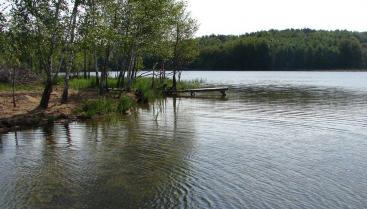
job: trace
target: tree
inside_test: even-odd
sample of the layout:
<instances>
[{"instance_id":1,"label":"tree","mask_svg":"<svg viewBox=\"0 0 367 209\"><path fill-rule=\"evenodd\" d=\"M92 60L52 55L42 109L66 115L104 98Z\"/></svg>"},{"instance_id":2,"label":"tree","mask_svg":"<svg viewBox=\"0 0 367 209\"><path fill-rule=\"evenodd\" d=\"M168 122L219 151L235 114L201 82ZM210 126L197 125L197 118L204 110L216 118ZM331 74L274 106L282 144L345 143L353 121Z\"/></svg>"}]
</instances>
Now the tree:
<instances>
[{"instance_id":1,"label":"tree","mask_svg":"<svg viewBox=\"0 0 367 209\"><path fill-rule=\"evenodd\" d=\"M69 21L70 22L68 26L66 42L67 42L65 48L64 46L64 51L68 52L67 53L65 61L66 69L64 83L64 88L61 100L61 103L66 103L68 99L69 81L70 72L75 53L73 52L75 51L73 48L77 23L78 8L81 3L81 0L75 0L73 8Z\"/></svg>"},{"instance_id":2,"label":"tree","mask_svg":"<svg viewBox=\"0 0 367 209\"><path fill-rule=\"evenodd\" d=\"M193 45L186 41L192 38L194 34L197 30L197 25L195 20L191 18L190 14L186 10L186 6L183 2L179 2L174 8L173 11L175 12L173 20L172 36L173 40L173 84L172 89L175 91L177 88L177 80L176 76L178 71L180 71L187 60L186 52L193 49ZM188 53L191 54L193 53Z\"/></svg>"},{"instance_id":3,"label":"tree","mask_svg":"<svg viewBox=\"0 0 367 209\"><path fill-rule=\"evenodd\" d=\"M360 43L355 39L347 39L343 40L339 43L340 57L339 56L340 63L342 67L351 68L360 66L360 65L362 61L362 48Z\"/></svg>"},{"instance_id":4,"label":"tree","mask_svg":"<svg viewBox=\"0 0 367 209\"><path fill-rule=\"evenodd\" d=\"M26 54L31 56L34 55L37 60L37 67L41 68L46 78L44 89L39 107L43 109L47 108L49 103L51 93L53 88L53 84L62 63L62 58L60 61L60 55L62 46L63 24L63 14L65 14L67 6L63 0L56 0L24 1L12 0L12 18L14 22L14 25L18 25L16 33L24 40L29 43L33 43L30 48L30 50Z\"/></svg>"},{"instance_id":5,"label":"tree","mask_svg":"<svg viewBox=\"0 0 367 209\"><path fill-rule=\"evenodd\" d=\"M15 43L21 48L1 47L0 53L6 52L17 58L21 65L31 69L46 79L39 107L44 109L48 107L53 86L60 71L65 71L63 92L61 102L67 102L69 89L69 78L73 67L77 73L83 68L85 78L90 68L95 68L96 78L100 95L108 92L108 73L112 70L120 71L118 86L130 89L137 76L139 70L143 68L142 59L148 55L156 58L162 69L170 60L174 65L175 72L182 69L196 54L196 41L190 40L196 29L195 22L186 11L186 5L180 0L47 0L30 1L25 0L8 0L11 6L9 29L4 31L6 19L0 9L0 44L5 46L6 42Z\"/></svg>"},{"instance_id":6,"label":"tree","mask_svg":"<svg viewBox=\"0 0 367 209\"><path fill-rule=\"evenodd\" d=\"M205 36L197 39L199 44L200 52L198 58L191 63L190 67L202 69L239 70L266 70L270 69L274 70L285 69L326 69L349 68L361 68L365 66L363 60L364 60L363 45L367 43L366 34L343 31L319 31L307 29L299 30L290 29L281 31L274 30L251 33L239 36L225 36L221 35L215 36Z\"/></svg>"}]
</instances>

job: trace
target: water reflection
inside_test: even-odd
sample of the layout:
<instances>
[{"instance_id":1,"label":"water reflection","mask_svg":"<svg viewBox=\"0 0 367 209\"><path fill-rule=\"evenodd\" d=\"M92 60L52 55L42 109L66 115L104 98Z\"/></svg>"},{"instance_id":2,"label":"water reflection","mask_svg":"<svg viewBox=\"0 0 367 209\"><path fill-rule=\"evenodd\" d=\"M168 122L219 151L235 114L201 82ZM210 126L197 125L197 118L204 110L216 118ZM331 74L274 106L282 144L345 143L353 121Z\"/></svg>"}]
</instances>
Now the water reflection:
<instances>
[{"instance_id":1,"label":"water reflection","mask_svg":"<svg viewBox=\"0 0 367 209\"><path fill-rule=\"evenodd\" d=\"M70 124L57 124L30 131L37 136L30 140L20 136L21 148L18 154L10 158L2 155L8 163L2 165L1 170L12 168L17 170L13 180L14 187L5 193L3 197L6 201L2 202L1 208L49 208L51 204L53 208L110 208L143 208L164 205L171 208L188 194L188 187L186 179L191 167L185 159L190 155L194 133L192 121L186 120L180 124L181 113L177 111L177 102L158 101L153 107L163 109L162 104L171 103L170 108L164 108L164 114L160 113L158 120L152 120L150 111L145 111L117 122L97 122ZM1 137L8 140L14 137L12 133ZM186 132L176 131L179 127ZM14 199L14 194L22 194ZM12 150L11 146L7 145L7 149ZM15 160L15 166L10 165ZM38 155L32 155L35 151ZM32 154L28 152L31 148ZM171 194L172 190L177 192Z\"/></svg>"},{"instance_id":2,"label":"water reflection","mask_svg":"<svg viewBox=\"0 0 367 209\"><path fill-rule=\"evenodd\" d=\"M109 121L90 121L83 123L60 123L45 127L6 134L0 137L0 208L161 208L365 208L367 204L367 163L364 159L367 154L367 92L357 88L314 85L272 85L239 83L233 86L226 100L217 97L193 98L171 98L160 100L128 117Z\"/></svg>"}]
</instances>

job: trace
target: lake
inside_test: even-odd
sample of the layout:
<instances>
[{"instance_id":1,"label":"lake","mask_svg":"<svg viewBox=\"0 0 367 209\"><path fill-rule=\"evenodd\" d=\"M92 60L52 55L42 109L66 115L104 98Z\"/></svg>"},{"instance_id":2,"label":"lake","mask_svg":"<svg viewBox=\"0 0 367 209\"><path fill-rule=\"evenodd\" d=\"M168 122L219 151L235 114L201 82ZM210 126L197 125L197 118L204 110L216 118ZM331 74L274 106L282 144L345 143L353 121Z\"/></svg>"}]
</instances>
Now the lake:
<instances>
[{"instance_id":1,"label":"lake","mask_svg":"<svg viewBox=\"0 0 367 209\"><path fill-rule=\"evenodd\" d=\"M140 109L133 115L107 121L78 122L67 124L59 123L49 126L0 135L0 209L21 208L168 208L217 208L221 209L240 208L367 208L367 72L183 72L182 79L203 79L210 85L227 85L231 87L226 99L222 99L218 94L200 94L195 98L169 98L157 101L148 107Z\"/></svg>"}]
</instances>

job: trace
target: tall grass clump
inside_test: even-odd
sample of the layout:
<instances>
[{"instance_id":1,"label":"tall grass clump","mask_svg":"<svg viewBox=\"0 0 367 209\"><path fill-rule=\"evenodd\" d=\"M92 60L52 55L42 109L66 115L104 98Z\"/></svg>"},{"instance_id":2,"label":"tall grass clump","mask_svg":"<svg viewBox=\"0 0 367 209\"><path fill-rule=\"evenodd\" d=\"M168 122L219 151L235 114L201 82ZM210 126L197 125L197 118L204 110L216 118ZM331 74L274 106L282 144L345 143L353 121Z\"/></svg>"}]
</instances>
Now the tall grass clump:
<instances>
[{"instance_id":1,"label":"tall grass clump","mask_svg":"<svg viewBox=\"0 0 367 209\"><path fill-rule=\"evenodd\" d=\"M177 90L193 89L201 87L205 82L204 80L200 79L197 79L193 80L182 80L179 82L177 82ZM167 87L171 87L173 84L173 83L172 79L166 79L162 81L164 82L163 83L167 85Z\"/></svg>"},{"instance_id":2,"label":"tall grass clump","mask_svg":"<svg viewBox=\"0 0 367 209\"><path fill-rule=\"evenodd\" d=\"M126 96L122 96L119 100L117 106L117 112L122 113L122 114L125 113L133 107L134 103L134 102L130 97Z\"/></svg>"},{"instance_id":3,"label":"tall grass clump","mask_svg":"<svg viewBox=\"0 0 367 209\"><path fill-rule=\"evenodd\" d=\"M83 104L82 111L86 116L91 117L99 115L103 115L112 113L114 108L113 105L114 102L110 99L104 97L96 100L94 100L88 101Z\"/></svg>"},{"instance_id":4,"label":"tall grass clump","mask_svg":"<svg viewBox=\"0 0 367 209\"><path fill-rule=\"evenodd\" d=\"M95 88L97 86L95 78L87 79L83 78L80 78L76 79L71 79L69 82L70 89L71 88L77 90L91 88Z\"/></svg>"},{"instance_id":5,"label":"tall grass clump","mask_svg":"<svg viewBox=\"0 0 367 209\"><path fill-rule=\"evenodd\" d=\"M164 84L165 83L159 80L158 79L154 81L154 85L152 85L152 78L139 78L135 80L132 87L136 90L140 92L142 95L144 102L146 102L154 100L154 99L162 97L162 92Z\"/></svg>"},{"instance_id":6,"label":"tall grass clump","mask_svg":"<svg viewBox=\"0 0 367 209\"><path fill-rule=\"evenodd\" d=\"M155 79L154 84L153 86L152 83L152 78L147 77L145 78L139 78L134 81L133 85L133 89L140 91L145 101L151 101L157 98L159 98L163 97L162 91L165 86L168 88L171 87L173 82L172 79ZM202 86L204 82L204 81L200 79L195 79L197 80L181 81L177 83L177 88L178 90L191 89L198 88Z\"/></svg>"},{"instance_id":7,"label":"tall grass clump","mask_svg":"<svg viewBox=\"0 0 367 209\"><path fill-rule=\"evenodd\" d=\"M186 80L178 82L177 86L179 86L176 88L184 90L185 89L193 89L202 87L205 82L203 79L196 79L194 80L187 80L186 82Z\"/></svg>"},{"instance_id":8,"label":"tall grass clump","mask_svg":"<svg viewBox=\"0 0 367 209\"><path fill-rule=\"evenodd\" d=\"M90 78L74 78L69 81L69 84L70 88L77 90L92 88L98 88L95 76ZM108 78L107 83L108 83L108 87L116 87L117 85L117 79L115 78Z\"/></svg>"},{"instance_id":9,"label":"tall grass clump","mask_svg":"<svg viewBox=\"0 0 367 209\"><path fill-rule=\"evenodd\" d=\"M102 97L96 100L91 100L84 103L80 112L84 114L84 115L88 117L103 116L113 114L124 114L133 107L135 103L133 99L132 98L127 96L124 96L119 99L115 99L104 97Z\"/></svg>"}]
</instances>

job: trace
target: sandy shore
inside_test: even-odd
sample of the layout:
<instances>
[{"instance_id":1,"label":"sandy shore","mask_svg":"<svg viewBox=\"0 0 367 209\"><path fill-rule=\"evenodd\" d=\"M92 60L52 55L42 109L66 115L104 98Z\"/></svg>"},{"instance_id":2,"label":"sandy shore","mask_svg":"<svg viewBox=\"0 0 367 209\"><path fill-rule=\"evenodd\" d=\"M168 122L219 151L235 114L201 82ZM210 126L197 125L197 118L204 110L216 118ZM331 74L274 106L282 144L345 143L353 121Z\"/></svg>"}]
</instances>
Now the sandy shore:
<instances>
[{"instance_id":1,"label":"sandy shore","mask_svg":"<svg viewBox=\"0 0 367 209\"><path fill-rule=\"evenodd\" d=\"M90 90L77 91L75 90L70 90L69 95L69 102L66 104L61 104L60 102L62 91L62 87L56 86L51 96L49 107L45 110L37 109L41 98L41 91L20 91L16 92L16 107L13 107L11 92L0 92L0 134L11 130L26 127L43 125L59 119L74 119L78 116L74 114L80 103L84 100L97 97L96 91Z\"/></svg>"}]
</instances>

